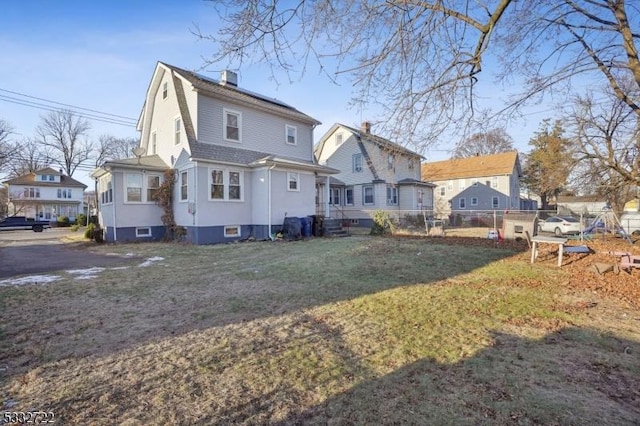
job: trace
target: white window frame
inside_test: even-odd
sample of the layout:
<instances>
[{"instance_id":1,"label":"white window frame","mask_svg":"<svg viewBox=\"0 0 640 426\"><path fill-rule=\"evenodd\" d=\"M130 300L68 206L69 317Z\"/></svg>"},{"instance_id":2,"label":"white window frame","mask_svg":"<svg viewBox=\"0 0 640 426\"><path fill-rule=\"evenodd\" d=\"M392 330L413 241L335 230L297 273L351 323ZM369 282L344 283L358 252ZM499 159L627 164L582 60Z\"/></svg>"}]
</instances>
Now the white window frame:
<instances>
[{"instance_id":1,"label":"white window frame","mask_svg":"<svg viewBox=\"0 0 640 426\"><path fill-rule=\"evenodd\" d=\"M157 132L155 129L151 134L151 150L150 154L153 155L157 153Z\"/></svg>"},{"instance_id":2,"label":"white window frame","mask_svg":"<svg viewBox=\"0 0 640 426\"><path fill-rule=\"evenodd\" d=\"M347 206L353 206L355 201L355 196L354 187L352 186L347 186L349 187L345 187L344 194L344 205ZM352 198L351 199L350 203L348 198ZM352 195L349 197L349 193Z\"/></svg>"},{"instance_id":3,"label":"white window frame","mask_svg":"<svg viewBox=\"0 0 640 426\"><path fill-rule=\"evenodd\" d=\"M36 198L40 198L40 188L36 187L25 187L23 191L23 197L26 198L31 199Z\"/></svg>"},{"instance_id":4,"label":"white window frame","mask_svg":"<svg viewBox=\"0 0 640 426\"><path fill-rule=\"evenodd\" d=\"M237 169L222 167L210 167L208 170L208 200L215 202L243 202L244 200L245 185L244 176L244 171ZM212 175L214 171L221 172L222 174L222 183L217 185L222 185L222 198L213 198L212 193L213 179ZM233 199L229 197L230 191L230 184L231 180L230 177L231 173L238 173L239 181L240 195L240 199Z\"/></svg>"},{"instance_id":5,"label":"white window frame","mask_svg":"<svg viewBox=\"0 0 640 426\"><path fill-rule=\"evenodd\" d=\"M492 199L492 208L498 208L500 207L500 203L499 198L498 196L493 196Z\"/></svg>"},{"instance_id":6,"label":"white window frame","mask_svg":"<svg viewBox=\"0 0 640 426\"><path fill-rule=\"evenodd\" d=\"M388 170L393 170L395 166L395 155L391 153L389 153L387 157L387 164Z\"/></svg>"},{"instance_id":7,"label":"white window frame","mask_svg":"<svg viewBox=\"0 0 640 426\"><path fill-rule=\"evenodd\" d=\"M234 110L225 108L223 108L223 140L241 144L242 140L242 112ZM228 120L228 115L233 115L237 117L237 121L238 137L237 139L229 138L228 129L227 130Z\"/></svg>"},{"instance_id":8,"label":"white window frame","mask_svg":"<svg viewBox=\"0 0 640 426\"><path fill-rule=\"evenodd\" d=\"M136 237L139 238L148 238L152 237L152 231L151 227L136 227ZM148 231L149 232L144 232L144 231Z\"/></svg>"},{"instance_id":9,"label":"white window frame","mask_svg":"<svg viewBox=\"0 0 640 426\"><path fill-rule=\"evenodd\" d=\"M227 238L234 238L241 237L241 226L239 225L228 225L224 227L224 237ZM232 233L231 230L236 230Z\"/></svg>"},{"instance_id":10,"label":"white window frame","mask_svg":"<svg viewBox=\"0 0 640 426\"><path fill-rule=\"evenodd\" d=\"M161 175L154 173L145 174L146 178L145 183L146 183L145 194L147 202L156 202L159 190L162 184L163 179ZM150 187L151 179L153 178L157 178L157 187ZM155 190L155 198L151 197L152 193L151 190Z\"/></svg>"},{"instance_id":11,"label":"white window frame","mask_svg":"<svg viewBox=\"0 0 640 426\"><path fill-rule=\"evenodd\" d=\"M339 206L341 205L341 197L340 188L336 187L331 187L329 193L329 201L330 205L334 205ZM337 198L337 203L336 201Z\"/></svg>"},{"instance_id":12,"label":"white window frame","mask_svg":"<svg viewBox=\"0 0 640 426\"><path fill-rule=\"evenodd\" d=\"M293 192L300 192L300 173L296 172L287 172L287 190ZM294 182L295 180L295 188L291 188L291 183Z\"/></svg>"},{"instance_id":13,"label":"white window frame","mask_svg":"<svg viewBox=\"0 0 640 426\"><path fill-rule=\"evenodd\" d=\"M344 138L342 133L337 133L335 136L335 145L338 146L342 144Z\"/></svg>"},{"instance_id":14,"label":"white window frame","mask_svg":"<svg viewBox=\"0 0 640 426\"><path fill-rule=\"evenodd\" d=\"M461 209L466 209L466 199L465 197L461 197L460 199L459 197L458 208Z\"/></svg>"},{"instance_id":15,"label":"white window frame","mask_svg":"<svg viewBox=\"0 0 640 426\"><path fill-rule=\"evenodd\" d=\"M168 97L168 83L166 80L163 84L162 89L162 97L163 99L167 99Z\"/></svg>"},{"instance_id":16,"label":"white window frame","mask_svg":"<svg viewBox=\"0 0 640 426\"><path fill-rule=\"evenodd\" d=\"M297 145L298 138L297 137L297 127L292 125L285 125L285 143L291 145ZM293 141L289 141L290 134L290 130L292 133Z\"/></svg>"},{"instance_id":17,"label":"white window frame","mask_svg":"<svg viewBox=\"0 0 640 426\"><path fill-rule=\"evenodd\" d=\"M414 160L411 158L409 158L408 161L408 166L407 166L409 170L414 170Z\"/></svg>"},{"instance_id":18,"label":"white window frame","mask_svg":"<svg viewBox=\"0 0 640 426\"><path fill-rule=\"evenodd\" d=\"M387 205L396 206L398 205L398 201L399 195L398 187L394 185L387 185L386 189L387 201Z\"/></svg>"},{"instance_id":19,"label":"white window frame","mask_svg":"<svg viewBox=\"0 0 640 426\"><path fill-rule=\"evenodd\" d=\"M174 145L179 145L181 142L181 138L182 122L181 117L176 117L174 120Z\"/></svg>"},{"instance_id":20,"label":"white window frame","mask_svg":"<svg viewBox=\"0 0 640 426\"><path fill-rule=\"evenodd\" d=\"M184 202L188 201L189 197L189 175L188 171L181 171L180 174L180 202Z\"/></svg>"},{"instance_id":21,"label":"white window frame","mask_svg":"<svg viewBox=\"0 0 640 426\"><path fill-rule=\"evenodd\" d=\"M354 173L362 173L363 171L363 156L361 153L357 153L352 155L352 169Z\"/></svg>"},{"instance_id":22,"label":"white window frame","mask_svg":"<svg viewBox=\"0 0 640 426\"><path fill-rule=\"evenodd\" d=\"M375 205L375 193L374 186L372 185L363 185L362 190L362 204L365 205ZM371 189L371 202L366 202L367 196L367 190Z\"/></svg>"},{"instance_id":23,"label":"white window frame","mask_svg":"<svg viewBox=\"0 0 640 426\"><path fill-rule=\"evenodd\" d=\"M440 189L440 196L446 196L446 188L443 184L439 189Z\"/></svg>"},{"instance_id":24,"label":"white window frame","mask_svg":"<svg viewBox=\"0 0 640 426\"><path fill-rule=\"evenodd\" d=\"M137 173L134 172L130 173L125 173L123 177L124 197L124 204L153 204L157 201L148 199L148 193L149 187L148 183L150 177L159 177L159 185L163 185L164 177L162 173ZM141 184L140 191L141 189L140 201L133 201L129 200L128 183L128 176L140 176L141 180Z\"/></svg>"},{"instance_id":25,"label":"white window frame","mask_svg":"<svg viewBox=\"0 0 640 426\"><path fill-rule=\"evenodd\" d=\"M476 197L471 197L470 201L470 205L473 206L477 206L478 204L478 198Z\"/></svg>"}]
</instances>

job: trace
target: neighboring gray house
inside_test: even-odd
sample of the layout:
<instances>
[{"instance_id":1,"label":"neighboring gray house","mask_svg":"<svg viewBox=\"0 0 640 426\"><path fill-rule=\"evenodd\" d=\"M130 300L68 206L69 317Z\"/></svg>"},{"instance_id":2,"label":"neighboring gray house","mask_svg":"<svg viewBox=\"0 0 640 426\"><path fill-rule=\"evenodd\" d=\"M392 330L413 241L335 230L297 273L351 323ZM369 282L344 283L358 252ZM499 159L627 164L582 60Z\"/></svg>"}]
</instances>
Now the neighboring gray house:
<instances>
[{"instance_id":1,"label":"neighboring gray house","mask_svg":"<svg viewBox=\"0 0 640 426\"><path fill-rule=\"evenodd\" d=\"M358 226L371 226L373 213L377 210L383 210L399 217L418 214L423 211L431 212L433 208L433 184L420 180L420 167L422 156L396 143L372 134L370 123L364 122L359 130L336 122L322 137L315 148L315 155L319 163L340 170L338 174L328 179L318 179L317 213L346 221ZM327 200L327 185L329 188Z\"/></svg>"},{"instance_id":2,"label":"neighboring gray house","mask_svg":"<svg viewBox=\"0 0 640 426\"><path fill-rule=\"evenodd\" d=\"M489 185L478 182L474 182L473 184L456 195L451 200L452 209L457 211L462 210L472 211L473 210L507 210L510 206L509 196L493 188Z\"/></svg>"},{"instance_id":3,"label":"neighboring gray house","mask_svg":"<svg viewBox=\"0 0 640 426\"><path fill-rule=\"evenodd\" d=\"M327 176L338 171L316 164L313 155L313 128L320 123L315 119L280 101L238 88L236 73L224 71L219 82L195 73L159 62L153 74L138 125L141 137L137 158L106 162L91 175L97 180L100 200L100 222L105 230L106 241L127 241L163 238L162 208L155 203L157 190L165 178L166 169L174 169L173 210L176 224L186 230L186 240L196 244L218 243L248 238L265 239L281 227L285 217L309 216L315 213L315 177Z\"/></svg>"}]
</instances>

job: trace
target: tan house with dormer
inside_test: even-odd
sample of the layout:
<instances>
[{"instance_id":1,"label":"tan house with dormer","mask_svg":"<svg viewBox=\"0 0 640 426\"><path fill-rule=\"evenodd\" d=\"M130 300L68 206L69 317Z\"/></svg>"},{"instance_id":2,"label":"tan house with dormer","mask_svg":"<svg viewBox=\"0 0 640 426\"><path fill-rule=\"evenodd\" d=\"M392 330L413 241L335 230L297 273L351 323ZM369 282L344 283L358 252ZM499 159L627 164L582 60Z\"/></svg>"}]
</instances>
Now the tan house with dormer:
<instances>
[{"instance_id":1,"label":"tan house with dormer","mask_svg":"<svg viewBox=\"0 0 640 426\"><path fill-rule=\"evenodd\" d=\"M421 164L422 180L431 182L436 185L434 193L434 212L437 217L446 217L454 211L489 210L520 210L520 179L522 175L521 167L517 150L497 154L456 159Z\"/></svg>"}]
</instances>

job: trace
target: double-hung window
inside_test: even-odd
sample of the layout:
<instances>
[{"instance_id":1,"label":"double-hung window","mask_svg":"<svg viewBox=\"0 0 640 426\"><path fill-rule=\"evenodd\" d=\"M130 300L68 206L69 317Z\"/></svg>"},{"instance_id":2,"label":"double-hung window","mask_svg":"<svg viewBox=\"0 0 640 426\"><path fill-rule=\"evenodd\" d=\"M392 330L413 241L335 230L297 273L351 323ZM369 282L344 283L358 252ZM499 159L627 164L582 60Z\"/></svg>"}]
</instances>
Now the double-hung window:
<instances>
[{"instance_id":1,"label":"double-hung window","mask_svg":"<svg viewBox=\"0 0 640 426\"><path fill-rule=\"evenodd\" d=\"M23 194L24 198L40 198L40 188L32 187L30 188L24 188Z\"/></svg>"},{"instance_id":2,"label":"double-hung window","mask_svg":"<svg viewBox=\"0 0 640 426\"><path fill-rule=\"evenodd\" d=\"M478 198L476 197L471 197L471 202L470 200L471 206L478 206Z\"/></svg>"},{"instance_id":3,"label":"double-hung window","mask_svg":"<svg viewBox=\"0 0 640 426\"><path fill-rule=\"evenodd\" d=\"M152 154L152 155L157 153L157 132L155 131L153 131L151 135L151 150L150 154Z\"/></svg>"},{"instance_id":4,"label":"double-hung window","mask_svg":"<svg viewBox=\"0 0 640 426\"><path fill-rule=\"evenodd\" d=\"M287 125L286 126L285 130L286 134L285 135L287 144L296 145L297 143L297 129L295 126Z\"/></svg>"},{"instance_id":5,"label":"double-hung window","mask_svg":"<svg viewBox=\"0 0 640 426\"><path fill-rule=\"evenodd\" d=\"M299 173L292 172L288 172L287 175L287 187L288 191L300 191L299 178Z\"/></svg>"},{"instance_id":6,"label":"double-hung window","mask_svg":"<svg viewBox=\"0 0 640 426\"><path fill-rule=\"evenodd\" d=\"M352 187L346 187L345 190L345 205L350 206L354 205L354 188Z\"/></svg>"},{"instance_id":7,"label":"double-hung window","mask_svg":"<svg viewBox=\"0 0 640 426\"><path fill-rule=\"evenodd\" d=\"M331 205L340 205L340 189L335 187L330 189L330 200L329 200Z\"/></svg>"},{"instance_id":8,"label":"double-hung window","mask_svg":"<svg viewBox=\"0 0 640 426\"><path fill-rule=\"evenodd\" d=\"M388 168L389 170L393 170L394 169L395 161L395 155L393 154L388 154L387 161Z\"/></svg>"},{"instance_id":9,"label":"double-hung window","mask_svg":"<svg viewBox=\"0 0 640 426\"><path fill-rule=\"evenodd\" d=\"M391 185L387 185L387 204L390 205L397 205L398 203L398 188L395 186Z\"/></svg>"},{"instance_id":10,"label":"double-hung window","mask_svg":"<svg viewBox=\"0 0 640 426\"><path fill-rule=\"evenodd\" d=\"M184 201L188 200L188 171L184 171L180 173L180 201Z\"/></svg>"},{"instance_id":11,"label":"double-hung window","mask_svg":"<svg viewBox=\"0 0 640 426\"><path fill-rule=\"evenodd\" d=\"M361 173L363 169L363 163L362 154L353 154L352 158L353 168L353 172L356 173Z\"/></svg>"},{"instance_id":12,"label":"double-hung window","mask_svg":"<svg viewBox=\"0 0 640 426\"><path fill-rule=\"evenodd\" d=\"M147 175L147 202L153 201L157 201L158 197L158 193L161 179L159 175Z\"/></svg>"},{"instance_id":13,"label":"double-hung window","mask_svg":"<svg viewBox=\"0 0 640 426\"><path fill-rule=\"evenodd\" d=\"M461 209L465 209L466 207L466 199L464 198L460 198L459 201L459 208Z\"/></svg>"},{"instance_id":14,"label":"double-hung window","mask_svg":"<svg viewBox=\"0 0 640 426\"><path fill-rule=\"evenodd\" d=\"M180 139L181 133L181 120L179 117L175 119L174 124L174 144L176 145L180 144L181 138Z\"/></svg>"},{"instance_id":15,"label":"double-hung window","mask_svg":"<svg viewBox=\"0 0 640 426\"><path fill-rule=\"evenodd\" d=\"M142 202L142 189L143 183L142 174L126 174L126 192L127 202Z\"/></svg>"},{"instance_id":16,"label":"double-hung window","mask_svg":"<svg viewBox=\"0 0 640 426\"><path fill-rule=\"evenodd\" d=\"M72 197L72 190L70 189L64 188L60 188L58 189L57 190L57 198L67 199L71 199Z\"/></svg>"},{"instance_id":17,"label":"double-hung window","mask_svg":"<svg viewBox=\"0 0 640 426\"><path fill-rule=\"evenodd\" d=\"M125 176L125 182L126 202L131 203L151 203L157 200L159 188L163 180L162 176L158 174L127 173ZM108 194L108 199L112 198L112 194Z\"/></svg>"},{"instance_id":18,"label":"double-hung window","mask_svg":"<svg viewBox=\"0 0 640 426\"><path fill-rule=\"evenodd\" d=\"M499 198L497 196L493 196L492 199L492 207L494 208L498 208L499 206Z\"/></svg>"},{"instance_id":19,"label":"double-hung window","mask_svg":"<svg viewBox=\"0 0 640 426\"><path fill-rule=\"evenodd\" d=\"M241 142L241 127L242 121L240 112L224 109L223 123L224 131L224 139L231 141L237 142Z\"/></svg>"},{"instance_id":20,"label":"double-hung window","mask_svg":"<svg viewBox=\"0 0 640 426\"><path fill-rule=\"evenodd\" d=\"M373 186L367 185L369 186L363 186L363 205L373 205L375 200L374 199L374 190Z\"/></svg>"},{"instance_id":21,"label":"double-hung window","mask_svg":"<svg viewBox=\"0 0 640 426\"><path fill-rule=\"evenodd\" d=\"M243 180L244 176L242 171L223 169L210 169L210 200L243 201Z\"/></svg>"}]
</instances>

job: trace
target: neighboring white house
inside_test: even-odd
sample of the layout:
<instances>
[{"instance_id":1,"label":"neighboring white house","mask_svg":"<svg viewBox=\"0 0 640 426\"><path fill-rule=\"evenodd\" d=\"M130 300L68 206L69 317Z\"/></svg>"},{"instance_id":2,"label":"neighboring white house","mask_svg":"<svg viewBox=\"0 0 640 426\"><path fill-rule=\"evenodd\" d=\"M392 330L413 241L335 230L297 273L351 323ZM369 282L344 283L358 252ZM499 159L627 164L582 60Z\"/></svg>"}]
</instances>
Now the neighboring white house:
<instances>
[{"instance_id":1,"label":"neighboring white house","mask_svg":"<svg viewBox=\"0 0 640 426\"><path fill-rule=\"evenodd\" d=\"M432 182L437 186L435 190L435 207L436 215L441 218L447 217L452 211L461 212L472 210L517 210L521 209L520 196L520 186L521 168L517 150L503 153L448 160L422 164L422 179Z\"/></svg>"},{"instance_id":2,"label":"neighboring white house","mask_svg":"<svg viewBox=\"0 0 640 426\"><path fill-rule=\"evenodd\" d=\"M152 76L138 124L141 137L138 158L107 162L91 175L97 180L100 203L100 219L107 241L126 241L163 238L162 210L155 202L157 189L165 179L164 171L174 169L173 212L176 224L186 230L186 240L198 244L218 243L248 238L265 239L282 226L284 218L309 216L315 214L315 182L317 176L327 176L338 171L316 164L313 155L313 130L319 121L282 102L238 87L236 73L224 71L219 81L159 62Z\"/></svg>"},{"instance_id":3,"label":"neighboring white house","mask_svg":"<svg viewBox=\"0 0 640 426\"><path fill-rule=\"evenodd\" d=\"M43 220L57 221L59 217L68 217L71 222L75 221L77 215L83 212L83 196L86 185L51 168L45 168L40 170L8 180L2 183L7 187L8 197L8 214Z\"/></svg>"},{"instance_id":4,"label":"neighboring white house","mask_svg":"<svg viewBox=\"0 0 640 426\"><path fill-rule=\"evenodd\" d=\"M433 209L433 184L420 180L420 167L422 156L384 138L371 134L371 124L365 121L359 130L336 122L322 137L315 148L315 155L319 163L341 171L329 180L329 214L326 210L327 180L318 178L318 194L316 202L319 214L349 221L354 225L371 226L373 212L377 210L388 211L396 216L413 215Z\"/></svg>"},{"instance_id":5,"label":"neighboring white house","mask_svg":"<svg viewBox=\"0 0 640 426\"><path fill-rule=\"evenodd\" d=\"M601 196L573 196L559 195L556 197L557 215L596 215L601 213L608 205L607 200Z\"/></svg>"}]
</instances>

